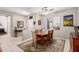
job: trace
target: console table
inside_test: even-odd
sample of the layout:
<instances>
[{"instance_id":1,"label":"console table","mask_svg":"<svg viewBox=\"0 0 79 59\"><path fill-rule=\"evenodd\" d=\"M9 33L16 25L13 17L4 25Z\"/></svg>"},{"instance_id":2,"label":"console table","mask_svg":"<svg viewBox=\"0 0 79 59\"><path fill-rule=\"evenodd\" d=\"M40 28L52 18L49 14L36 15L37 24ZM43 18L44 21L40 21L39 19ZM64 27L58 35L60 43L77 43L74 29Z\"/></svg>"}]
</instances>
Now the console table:
<instances>
[{"instance_id":1,"label":"console table","mask_svg":"<svg viewBox=\"0 0 79 59\"><path fill-rule=\"evenodd\" d=\"M18 33L18 32L22 32L24 30L15 30L15 37L17 37Z\"/></svg>"},{"instance_id":2,"label":"console table","mask_svg":"<svg viewBox=\"0 0 79 59\"><path fill-rule=\"evenodd\" d=\"M4 33L4 31L5 33L4 28L0 28L0 33Z\"/></svg>"},{"instance_id":3,"label":"console table","mask_svg":"<svg viewBox=\"0 0 79 59\"><path fill-rule=\"evenodd\" d=\"M75 33L71 33L70 44L70 51L73 52L79 52L79 38Z\"/></svg>"}]
</instances>

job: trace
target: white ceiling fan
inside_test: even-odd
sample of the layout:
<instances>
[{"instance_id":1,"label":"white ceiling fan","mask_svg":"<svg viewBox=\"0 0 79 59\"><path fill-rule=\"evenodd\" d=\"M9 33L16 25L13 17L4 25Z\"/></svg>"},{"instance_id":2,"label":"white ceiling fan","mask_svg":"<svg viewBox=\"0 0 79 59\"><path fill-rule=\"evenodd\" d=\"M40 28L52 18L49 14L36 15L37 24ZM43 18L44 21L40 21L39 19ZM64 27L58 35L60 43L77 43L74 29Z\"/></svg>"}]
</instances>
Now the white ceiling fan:
<instances>
[{"instance_id":1,"label":"white ceiling fan","mask_svg":"<svg viewBox=\"0 0 79 59\"><path fill-rule=\"evenodd\" d=\"M53 8L49 7L44 7L43 6L42 11L47 11L45 12L52 11L53 11Z\"/></svg>"},{"instance_id":2,"label":"white ceiling fan","mask_svg":"<svg viewBox=\"0 0 79 59\"><path fill-rule=\"evenodd\" d=\"M42 15L43 14L48 14L52 12L53 12L54 9L50 7L45 7L41 8Z\"/></svg>"}]
</instances>

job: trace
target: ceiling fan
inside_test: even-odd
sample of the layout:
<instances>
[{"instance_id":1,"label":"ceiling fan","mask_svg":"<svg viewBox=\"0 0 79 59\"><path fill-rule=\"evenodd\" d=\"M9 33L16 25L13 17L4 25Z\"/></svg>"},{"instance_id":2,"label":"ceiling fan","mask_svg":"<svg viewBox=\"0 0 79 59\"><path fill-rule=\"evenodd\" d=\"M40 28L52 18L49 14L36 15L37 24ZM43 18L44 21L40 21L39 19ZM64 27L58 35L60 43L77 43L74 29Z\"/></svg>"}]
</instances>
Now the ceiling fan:
<instances>
[{"instance_id":1,"label":"ceiling fan","mask_svg":"<svg viewBox=\"0 0 79 59\"><path fill-rule=\"evenodd\" d=\"M54 9L50 7L44 7L42 8L41 9L41 14L45 14L43 15L48 14L52 12L53 12Z\"/></svg>"},{"instance_id":2,"label":"ceiling fan","mask_svg":"<svg viewBox=\"0 0 79 59\"><path fill-rule=\"evenodd\" d=\"M48 12L49 11L53 11L53 8L49 7L44 7L43 6L42 11Z\"/></svg>"}]
</instances>

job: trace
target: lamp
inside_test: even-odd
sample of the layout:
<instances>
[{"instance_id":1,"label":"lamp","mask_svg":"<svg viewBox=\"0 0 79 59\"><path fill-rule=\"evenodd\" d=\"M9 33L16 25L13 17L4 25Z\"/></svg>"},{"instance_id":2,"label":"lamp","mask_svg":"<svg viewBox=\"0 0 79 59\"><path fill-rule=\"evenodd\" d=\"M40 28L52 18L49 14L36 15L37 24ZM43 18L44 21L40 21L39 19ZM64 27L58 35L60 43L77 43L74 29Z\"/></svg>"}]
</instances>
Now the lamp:
<instances>
[{"instance_id":1,"label":"lamp","mask_svg":"<svg viewBox=\"0 0 79 59\"><path fill-rule=\"evenodd\" d=\"M74 26L75 32L79 37L79 26Z\"/></svg>"},{"instance_id":2,"label":"lamp","mask_svg":"<svg viewBox=\"0 0 79 59\"><path fill-rule=\"evenodd\" d=\"M52 24L53 23L49 23L49 29L53 29Z\"/></svg>"},{"instance_id":3,"label":"lamp","mask_svg":"<svg viewBox=\"0 0 79 59\"><path fill-rule=\"evenodd\" d=\"M49 27L52 27L52 23L49 23Z\"/></svg>"}]
</instances>

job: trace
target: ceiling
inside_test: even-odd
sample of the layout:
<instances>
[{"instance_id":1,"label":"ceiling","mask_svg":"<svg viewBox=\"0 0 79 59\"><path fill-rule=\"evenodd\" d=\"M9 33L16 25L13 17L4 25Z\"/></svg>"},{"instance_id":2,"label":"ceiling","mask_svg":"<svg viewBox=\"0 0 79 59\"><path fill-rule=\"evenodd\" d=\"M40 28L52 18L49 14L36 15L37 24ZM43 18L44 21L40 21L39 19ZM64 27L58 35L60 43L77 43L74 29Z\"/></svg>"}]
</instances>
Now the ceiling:
<instances>
[{"instance_id":1,"label":"ceiling","mask_svg":"<svg viewBox=\"0 0 79 59\"><path fill-rule=\"evenodd\" d=\"M45 11L41 9L45 7L0 7L0 10L8 12L15 13L23 15L28 15L34 13L43 13ZM52 12L60 11L63 10L71 8L69 7L47 7L48 9L52 9Z\"/></svg>"}]
</instances>

